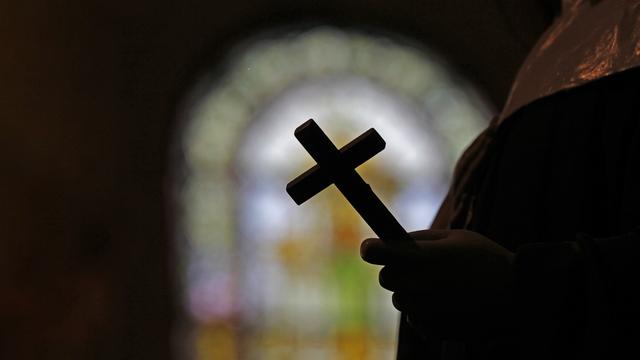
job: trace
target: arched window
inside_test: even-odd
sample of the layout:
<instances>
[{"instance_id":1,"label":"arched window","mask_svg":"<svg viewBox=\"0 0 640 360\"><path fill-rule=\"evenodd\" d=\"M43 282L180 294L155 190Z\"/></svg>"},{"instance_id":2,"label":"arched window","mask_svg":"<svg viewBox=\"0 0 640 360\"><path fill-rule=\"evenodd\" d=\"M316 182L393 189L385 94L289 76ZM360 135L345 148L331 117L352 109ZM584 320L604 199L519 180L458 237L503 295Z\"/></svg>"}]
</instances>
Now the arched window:
<instances>
[{"instance_id":1,"label":"arched window","mask_svg":"<svg viewBox=\"0 0 640 360\"><path fill-rule=\"evenodd\" d=\"M435 55L404 41L385 36L326 27L315 28L259 37L236 48L223 68L203 77L181 110L188 123L180 140L183 176L176 189L182 210L178 236L182 257L183 300L195 359L373 359L393 358L398 314L391 305L389 294L377 285L377 268L360 261L358 250L360 240L373 235L347 203L332 187L298 208L286 194L284 185L314 163L293 137L293 130L308 118L314 118L339 146L373 126L387 142L387 149L358 169L409 232L428 227L447 187L454 160L485 124L489 113L471 87L449 71Z\"/></svg>"}]
</instances>

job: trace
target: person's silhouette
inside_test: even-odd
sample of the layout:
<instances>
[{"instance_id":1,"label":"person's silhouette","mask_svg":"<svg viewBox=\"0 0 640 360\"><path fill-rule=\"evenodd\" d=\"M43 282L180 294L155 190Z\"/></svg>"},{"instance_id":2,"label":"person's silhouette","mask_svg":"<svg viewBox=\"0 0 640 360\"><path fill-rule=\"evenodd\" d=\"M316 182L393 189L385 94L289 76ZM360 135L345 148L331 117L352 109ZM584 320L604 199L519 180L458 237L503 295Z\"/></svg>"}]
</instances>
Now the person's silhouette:
<instances>
[{"instance_id":1,"label":"person's silhouette","mask_svg":"<svg viewBox=\"0 0 640 360\"><path fill-rule=\"evenodd\" d=\"M362 242L361 255L365 261L384 266L380 273L380 286L393 291L393 305L403 312L398 347L399 359L439 359L441 340L462 340L466 349L449 358L486 359L610 359L639 357L640 351L635 345L640 338L637 282L640 264L635 260L640 249L640 99L640 8L638 2L618 0L588 1L563 1L563 13L535 46L519 72L504 110L464 153L456 168L453 184L430 230L410 233L417 246L404 248L372 238Z\"/></svg>"}]
</instances>

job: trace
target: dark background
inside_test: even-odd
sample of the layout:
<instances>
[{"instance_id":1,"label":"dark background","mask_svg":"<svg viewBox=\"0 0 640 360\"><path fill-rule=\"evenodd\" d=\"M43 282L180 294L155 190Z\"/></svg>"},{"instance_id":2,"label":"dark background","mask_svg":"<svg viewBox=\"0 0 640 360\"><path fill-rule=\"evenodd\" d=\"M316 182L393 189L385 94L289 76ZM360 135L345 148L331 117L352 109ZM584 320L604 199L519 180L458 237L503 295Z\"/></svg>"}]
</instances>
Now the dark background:
<instances>
[{"instance_id":1,"label":"dark background","mask_svg":"<svg viewBox=\"0 0 640 360\"><path fill-rule=\"evenodd\" d=\"M375 28L408 36L436 50L484 93L498 110L503 103L516 70L532 44L552 18L540 1L387 0L327 1L179 1L45 1L26 0L0 2L0 216L0 359L169 359L172 351L171 330L178 311L173 265L169 203L164 195L170 173L169 148L177 129L174 108L201 70L215 65L235 42L274 26L298 25L310 22Z\"/></svg>"}]
</instances>

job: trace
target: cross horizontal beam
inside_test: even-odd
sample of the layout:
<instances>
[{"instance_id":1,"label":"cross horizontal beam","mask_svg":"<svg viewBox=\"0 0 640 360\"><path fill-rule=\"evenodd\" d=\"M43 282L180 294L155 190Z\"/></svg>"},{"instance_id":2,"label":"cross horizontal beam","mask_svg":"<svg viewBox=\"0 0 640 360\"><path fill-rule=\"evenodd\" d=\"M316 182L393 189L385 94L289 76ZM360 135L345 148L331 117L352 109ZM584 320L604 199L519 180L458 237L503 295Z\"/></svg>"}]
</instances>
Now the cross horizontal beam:
<instances>
[{"instance_id":1,"label":"cross horizontal beam","mask_svg":"<svg viewBox=\"0 0 640 360\"><path fill-rule=\"evenodd\" d=\"M340 160L344 162L346 167L354 169L358 167L384 149L386 143L373 127L340 149ZM286 187L286 191L298 205L303 203L333 183L333 180L327 172L317 164L291 181Z\"/></svg>"}]
</instances>

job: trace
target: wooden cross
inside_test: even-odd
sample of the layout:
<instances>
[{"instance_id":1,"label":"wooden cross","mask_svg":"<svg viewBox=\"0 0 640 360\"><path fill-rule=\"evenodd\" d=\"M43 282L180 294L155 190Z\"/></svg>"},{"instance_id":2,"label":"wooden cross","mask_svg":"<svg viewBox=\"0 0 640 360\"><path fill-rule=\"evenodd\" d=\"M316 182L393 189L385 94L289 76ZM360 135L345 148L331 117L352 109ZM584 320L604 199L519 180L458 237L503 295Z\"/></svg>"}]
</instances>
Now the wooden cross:
<instances>
[{"instance_id":1,"label":"wooden cross","mask_svg":"<svg viewBox=\"0 0 640 360\"><path fill-rule=\"evenodd\" d=\"M389 241L410 240L408 234L368 185L354 169L384 149L385 143L381 136L372 128L361 135L339 150L335 146L312 118L295 129L294 135L315 161L316 165L290 182L286 189L298 206L333 183L380 239Z\"/></svg>"}]
</instances>

